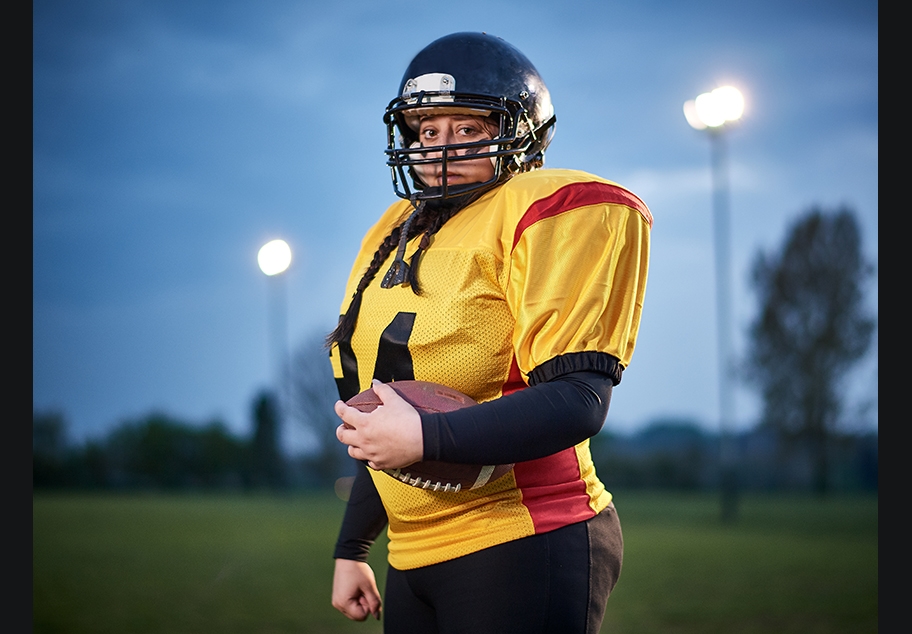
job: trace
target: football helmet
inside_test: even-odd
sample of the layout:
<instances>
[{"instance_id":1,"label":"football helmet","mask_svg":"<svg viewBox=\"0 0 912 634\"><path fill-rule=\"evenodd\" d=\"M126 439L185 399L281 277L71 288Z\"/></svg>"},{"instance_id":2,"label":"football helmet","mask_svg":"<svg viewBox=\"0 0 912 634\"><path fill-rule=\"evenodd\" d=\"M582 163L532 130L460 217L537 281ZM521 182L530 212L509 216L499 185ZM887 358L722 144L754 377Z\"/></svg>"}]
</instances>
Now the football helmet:
<instances>
[{"instance_id":1,"label":"football helmet","mask_svg":"<svg viewBox=\"0 0 912 634\"><path fill-rule=\"evenodd\" d=\"M398 196L413 200L445 199L492 187L518 173L541 167L544 161L544 153L552 138L556 119L549 92L537 70L524 54L501 38L485 33L463 32L445 36L431 43L418 53L408 66L400 83L398 96L387 105L384 118L387 128L387 164L390 168L394 189ZM487 117L499 131L493 139L467 143L433 146L433 151L421 146L418 134L419 117L423 114L454 114L472 114ZM474 160L488 158L494 166L493 177L486 182L447 186L447 166L459 160ZM425 172L430 165L443 175L441 186L428 186L421 179L416 167Z\"/></svg>"}]
</instances>

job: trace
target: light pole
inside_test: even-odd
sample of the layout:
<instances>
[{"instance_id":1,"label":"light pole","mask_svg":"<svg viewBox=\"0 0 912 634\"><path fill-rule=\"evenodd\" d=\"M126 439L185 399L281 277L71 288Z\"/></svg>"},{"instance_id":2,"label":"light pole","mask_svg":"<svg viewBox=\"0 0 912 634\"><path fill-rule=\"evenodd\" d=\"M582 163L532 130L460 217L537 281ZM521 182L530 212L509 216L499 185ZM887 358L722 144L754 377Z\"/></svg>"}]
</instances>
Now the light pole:
<instances>
[{"instance_id":1,"label":"light pole","mask_svg":"<svg viewBox=\"0 0 912 634\"><path fill-rule=\"evenodd\" d=\"M684 104L684 114L689 124L695 129L705 131L710 139L713 200L713 225L714 231L719 392L720 466L721 514L723 523L733 521L737 516L738 490L735 449L732 436L732 428L735 417L733 385L734 362L731 343L731 268L729 239L730 233L730 195L726 138L727 126L741 118L745 103L739 90L728 85L700 95Z\"/></svg>"},{"instance_id":2,"label":"light pole","mask_svg":"<svg viewBox=\"0 0 912 634\"><path fill-rule=\"evenodd\" d=\"M287 307L285 277L284 273L290 267L292 254L289 245L283 240L278 239L268 242L260 248L257 258L261 271L269 277L271 296L270 327L276 375L275 382L280 422L286 419L290 395L286 386L288 378L287 358Z\"/></svg>"}]
</instances>

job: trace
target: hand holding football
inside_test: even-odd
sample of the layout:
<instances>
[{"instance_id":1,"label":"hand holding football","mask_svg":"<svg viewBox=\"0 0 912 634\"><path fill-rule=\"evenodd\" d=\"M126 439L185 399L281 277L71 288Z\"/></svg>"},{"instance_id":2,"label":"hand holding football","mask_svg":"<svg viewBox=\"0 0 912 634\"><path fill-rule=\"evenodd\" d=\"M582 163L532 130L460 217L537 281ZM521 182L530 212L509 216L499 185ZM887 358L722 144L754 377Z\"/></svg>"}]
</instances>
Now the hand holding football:
<instances>
[{"instance_id":1,"label":"hand holding football","mask_svg":"<svg viewBox=\"0 0 912 634\"><path fill-rule=\"evenodd\" d=\"M348 452L351 457L366 462L372 469L392 468L404 466L420 460L423 455L423 440L420 414L389 385L375 382L371 392L376 403L368 414L339 400L335 406L335 412L344 422L336 431L337 439L348 446Z\"/></svg>"},{"instance_id":2,"label":"hand holding football","mask_svg":"<svg viewBox=\"0 0 912 634\"><path fill-rule=\"evenodd\" d=\"M501 477L510 471L513 465L471 465L419 460L405 467L382 470L387 474L408 485L435 491L453 492L478 488ZM419 412L446 412L474 405L475 401L466 395L443 385L424 381L397 381L382 386L391 388L404 400ZM350 399L346 404L365 413L371 412L384 403L373 389L369 388Z\"/></svg>"}]
</instances>

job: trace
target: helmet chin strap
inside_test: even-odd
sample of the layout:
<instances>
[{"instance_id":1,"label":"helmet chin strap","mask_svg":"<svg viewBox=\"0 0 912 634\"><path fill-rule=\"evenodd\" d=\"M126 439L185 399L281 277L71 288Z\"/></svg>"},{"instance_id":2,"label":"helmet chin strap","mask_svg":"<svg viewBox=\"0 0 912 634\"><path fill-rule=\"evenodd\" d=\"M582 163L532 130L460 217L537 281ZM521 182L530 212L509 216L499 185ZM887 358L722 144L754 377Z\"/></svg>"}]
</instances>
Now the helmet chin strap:
<instances>
[{"instance_id":1,"label":"helmet chin strap","mask_svg":"<svg viewBox=\"0 0 912 634\"><path fill-rule=\"evenodd\" d=\"M404 257L408 236L410 226L415 218L424 208L426 204L425 200L420 201L416 206L414 198L411 200L414 210L402 225L397 252L394 260L381 282L381 288L387 289L405 283L408 278L409 266Z\"/></svg>"}]
</instances>

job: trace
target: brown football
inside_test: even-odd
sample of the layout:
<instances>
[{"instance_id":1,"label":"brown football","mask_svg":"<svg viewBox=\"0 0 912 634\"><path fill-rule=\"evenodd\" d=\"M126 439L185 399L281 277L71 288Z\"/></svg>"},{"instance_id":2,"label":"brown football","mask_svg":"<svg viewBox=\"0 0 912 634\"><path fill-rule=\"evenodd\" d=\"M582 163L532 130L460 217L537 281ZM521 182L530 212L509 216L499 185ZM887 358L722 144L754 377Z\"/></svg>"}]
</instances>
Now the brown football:
<instances>
[{"instance_id":1,"label":"brown football","mask_svg":"<svg viewBox=\"0 0 912 634\"><path fill-rule=\"evenodd\" d=\"M408 485L433 491L450 492L476 489L503 476L512 470L513 465L482 465L460 464L437 461L421 461L400 469L383 469L385 473ZM476 404L469 396L446 386L431 382L414 380L405 380L388 383L396 392L420 412L438 413L451 411ZM347 404L363 412L371 412L382 403L371 387L348 400Z\"/></svg>"}]
</instances>

